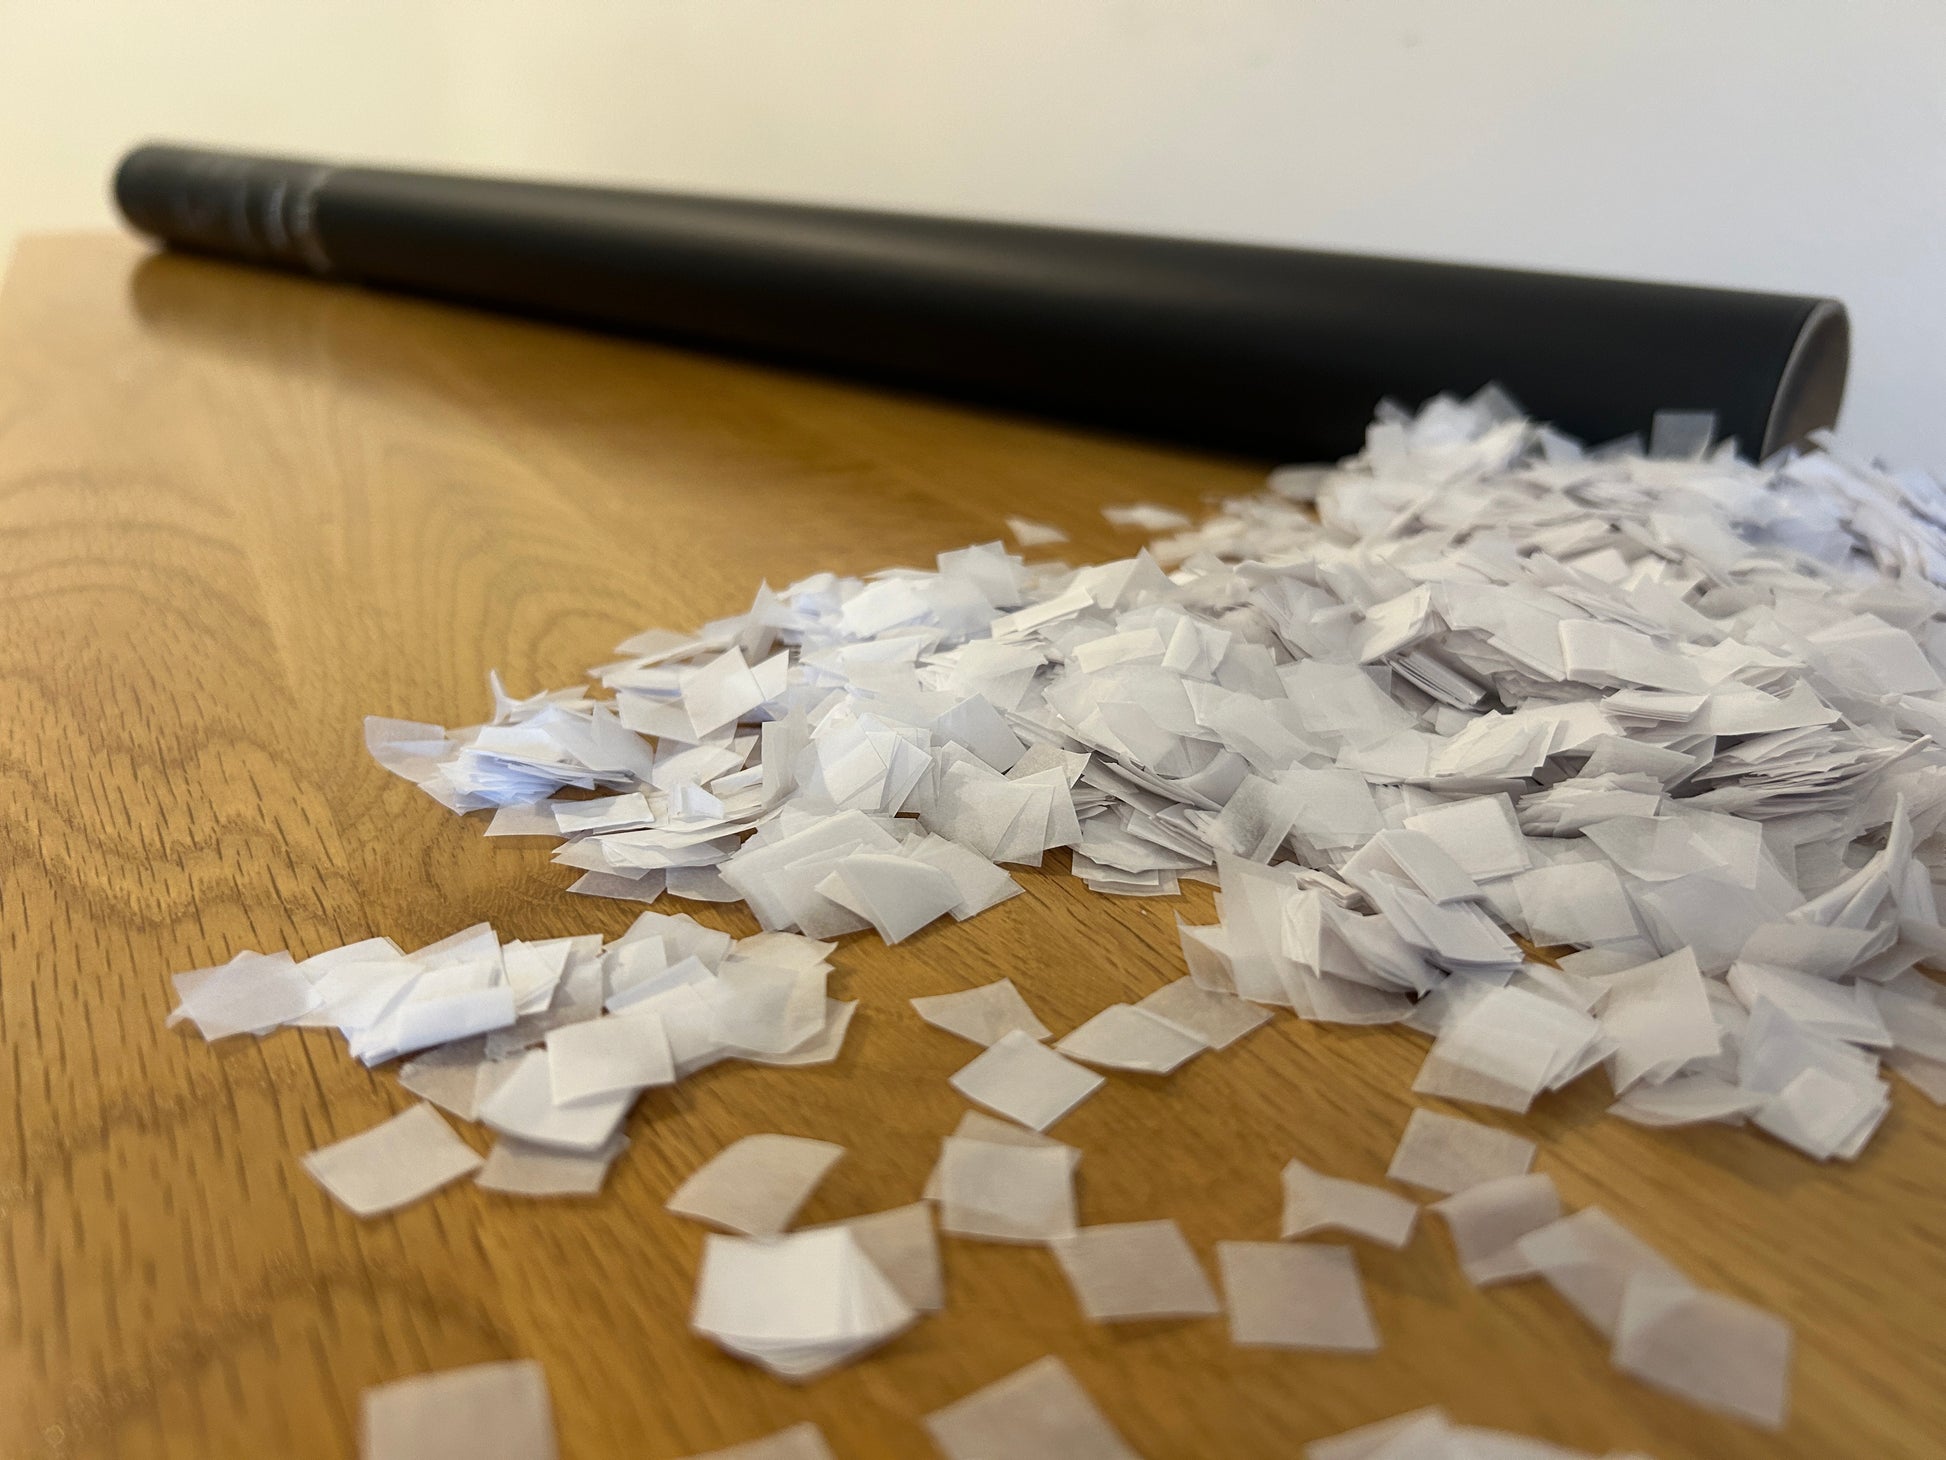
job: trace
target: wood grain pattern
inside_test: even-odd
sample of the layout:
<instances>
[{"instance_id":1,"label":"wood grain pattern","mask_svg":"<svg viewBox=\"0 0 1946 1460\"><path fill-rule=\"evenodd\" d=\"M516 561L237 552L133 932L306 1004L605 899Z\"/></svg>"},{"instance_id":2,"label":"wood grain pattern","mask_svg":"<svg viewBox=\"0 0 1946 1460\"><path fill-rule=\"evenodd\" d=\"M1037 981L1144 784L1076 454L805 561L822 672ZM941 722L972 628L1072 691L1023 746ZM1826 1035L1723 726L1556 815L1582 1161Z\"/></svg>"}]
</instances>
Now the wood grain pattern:
<instances>
[{"instance_id":1,"label":"wood grain pattern","mask_svg":"<svg viewBox=\"0 0 1946 1460\"><path fill-rule=\"evenodd\" d=\"M486 917L512 937L621 930L629 909L570 896L539 844L492 842L367 763L358 724L367 711L464 723L480 715L489 666L520 690L570 683L626 632L741 611L759 580L914 562L996 533L1005 511L1061 523L1090 558L1131 547L1096 516L1106 501L1198 499L1253 488L1258 470L714 359L139 252L121 239L80 237L24 244L0 299L0 1169L0 1458L350 1456L363 1387L421 1369L532 1355L549 1371L565 1456L667 1460L815 1418L844 1460L927 1455L918 1416L1047 1352L1059 1353L1151 1460L1294 1455L1301 1442L1422 1404L1593 1450L1638 1448L1663 1460L1938 1456L1946 1442L1946 1247L1941 1231L1946 1115L1900 1086L1884 1133L1857 1165L1822 1168L1748 1131L1646 1132L1604 1117L1596 1078L1523 1120L1570 1203L1600 1202L1707 1282L1785 1313L1799 1331L1795 1416L1781 1438L1715 1419L1612 1373L1600 1341L1539 1285L1471 1291L1436 1221L1402 1253L1360 1250L1386 1349L1373 1359L1234 1350L1220 1321L1088 1327L1045 1252L948 1241L949 1307L867 1361L798 1390L730 1359L686 1331L701 1232L660 1205L692 1168L738 1135L768 1129L843 1141L851 1150L804 1214L815 1222L910 1201L962 1105L945 1078L975 1051L918 1021L903 1001L1011 975L1057 1030L1179 975L1173 916L1209 920L1207 891L1170 903L1093 898L1064 877L1024 875L1028 894L964 927L937 927L895 949L848 939L833 991L865 1001L842 1060L811 1071L724 1066L644 1101L608 1190L595 1202L528 1204L462 1187L370 1224L339 1211L301 1174L297 1155L404 1108L391 1074L360 1070L323 1031L213 1046L163 1026L171 974L250 946L306 953L381 932L412 946ZM1056 1129L1081 1147L1084 1221L1176 1216L1206 1259L1216 1239L1274 1237L1284 1160L1377 1180L1410 1108L1415 1038L1281 1021L1166 1081L1120 1078ZM701 920L747 932L742 912L700 907Z\"/></svg>"}]
</instances>

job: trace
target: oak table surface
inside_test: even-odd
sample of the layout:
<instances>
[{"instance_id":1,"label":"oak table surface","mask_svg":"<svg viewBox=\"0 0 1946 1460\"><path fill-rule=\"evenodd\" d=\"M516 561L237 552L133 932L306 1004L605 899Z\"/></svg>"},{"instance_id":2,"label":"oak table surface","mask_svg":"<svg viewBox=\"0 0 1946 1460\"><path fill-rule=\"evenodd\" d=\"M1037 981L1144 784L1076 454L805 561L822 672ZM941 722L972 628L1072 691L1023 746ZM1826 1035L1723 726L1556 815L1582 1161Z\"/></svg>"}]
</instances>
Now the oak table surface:
<instances>
[{"instance_id":1,"label":"oak table surface","mask_svg":"<svg viewBox=\"0 0 1946 1460\"><path fill-rule=\"evenodd\" d=\"M1089 1326L1045 1250L944 1240L950 1305L867 1359L800 1388L769 1378L688 1332L702 1230L661 1208L678 1182L726 1143L758 1130L825 1138L849 1149L801 1217L814 1223L910 1202L964 1106L946 1077L978 1051L920 1022L904 1001L1011 977L1056 1031L1181 975L1174 919L1212 920L1208 891L1154 902L1095 897L1058 871L1021 873L1027 893L964 926L938 925L894 949L854 936L835 954L834 994L864 1001L840 1060L816 1069L723 1066L644 1099L598 1200L529 1202L456 1185L391 1217L360 1223L305 1177L297 1158L408 1106L391 1070L364 1071L328 1030L218 1043L164 1027L172 974L250 947L308 953L379 933L412 947L482 919L519 938L622 930L632 907L569 895L542 842L490 840L366 759L362 715L476 722L495 666L517 692L573 683L627 633L741 612L759 582L907 564L998 534L1008 512L1066 527L1075 562L1127 555L1135 541L1101 522L1102 504L1149 499L1182 507L1255 488L1263 466L1148 446L732 361L142 251L120 237L76 236L24 242L0 293L0 829L0 1234L0 1458L354 1455L362 1389L413 1372L525 1356L546 1366L565 1457L683 1457L815 1419L840 1460L930 1455L921 1415L1053 1352L1147 1458L1295 1456L1304 1441L1434 1402L1464 1421L1667 1460L1938 1456L1946 1447L1946 1116L1900 1083L1884 1131L1855 1165L1820 1166L1749 1130L1646 1131L1607 1117L1600 1075L1545 1100L1528 1119L1465 1112L1534 1136L1570 1207L1598 1202L1707 1284L1781 1312L1797 1329L1793 1416L1780 1436L1715 1417L1613 1372L1600 1339L1541 1283L1473 1291L1433 1217L1403 1252L1358 1249L1385 1349L1366 1358L1233 1348L1222 1320ZM1164 1080L1118 1077L1053 1132L1080 1147L1083 1221L1175 1217L1212 1270L1215 1241L1275 1238L1286 1160L1376 1182L1407 1118L1422 1041L1404 1031L1331 1029L1285 1018ZM742 910L668 903L740 934L755 927Z\"/></svg>"}]
</instances>

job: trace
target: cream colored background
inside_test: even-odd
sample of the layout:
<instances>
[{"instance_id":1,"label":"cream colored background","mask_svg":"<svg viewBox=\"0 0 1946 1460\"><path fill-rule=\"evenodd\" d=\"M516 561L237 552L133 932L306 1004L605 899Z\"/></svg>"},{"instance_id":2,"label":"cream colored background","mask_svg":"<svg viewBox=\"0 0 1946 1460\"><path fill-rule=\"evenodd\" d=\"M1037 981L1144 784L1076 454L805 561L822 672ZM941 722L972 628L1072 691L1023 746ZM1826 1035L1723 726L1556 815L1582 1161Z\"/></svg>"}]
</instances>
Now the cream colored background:
<instances>
[{"instance_id":1,"label":"cream colored background","mask_svg":"<svg viewBox=\"0 0 1946 1460\"><path fill-rule=\"evenodd\" d=\"M1946 0L670 0L467 0L0 0L0 247L19 231L107 224L106 178L125 145L152 138L1370 250L1839 294L1852 306L1857 337L1847 433L1898 461L1946 470Z\"/></svg>"}]
</instances>

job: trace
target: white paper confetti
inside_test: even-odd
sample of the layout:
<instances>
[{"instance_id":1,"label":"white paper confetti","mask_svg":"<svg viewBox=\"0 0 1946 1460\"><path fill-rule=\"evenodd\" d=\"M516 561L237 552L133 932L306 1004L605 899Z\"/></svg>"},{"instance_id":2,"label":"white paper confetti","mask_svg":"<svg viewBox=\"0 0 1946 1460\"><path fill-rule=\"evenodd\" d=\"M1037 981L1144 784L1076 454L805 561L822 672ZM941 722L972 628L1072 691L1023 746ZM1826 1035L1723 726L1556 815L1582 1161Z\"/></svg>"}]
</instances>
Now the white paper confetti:
<instances>
[{"instance_id":1,"label":"white paper confetti","mask_svg":"<svg viewBox=\"0 0 1946 1460\"><path fill-rule=\"evenodd\" d=\"M1102 1068L1166 1075L1209 1047L1201 1038L1129 1004L1111 1004L1055 1044L1054 1048L1064 1055Z\"/></svg>"},{"instance_id":2,"label":"white paper confetti","mask_svg":"<svg viewBox=\"0 0 1946 1460\"><path fill-rule=\"evenodd\" d=\"M597 1100L675 1082L675 1072L662 1022L651 1012L575 1022L554 1030L545 1037L551 1095L556 1105L573 1105L586 1100Z\"/></svg>"},{"instance_id":3,"label":"white paper confetti","mask_svg":"<svg viewBox=\"0 0 1946 1460\"><path fill-rule=\"evenodd\" d=\"M243 951L223 966L177 975L174 981L181 1003L180 1013L194 1021L206 1042L245 1033L262 1034L313 1011L322 1001L311 982L286 953L266 955Z\"/></svg>"},{"instance_id":4,"label":"white paper confetti","mask_svg":"<svg viewBox=\"0 0 1946 1460\"><path fill-rule=\"evenodd\" d=\"M827 1173L845 1155L842 1145L785 1135L765 1133L745 1137L728 1146L692 1174L664 1203L668 1211L749 1236L771 1236L784 1231Z\"/></svg>"},{"instance_id":5,"label":"white paper confetti","mask_svg":"<svg viewBox=\"0 0 1946 1460\"><path fill-rule=\"evenodd\" d=\"M1211 1049L1223 1049L1270 1020L1269 1010L1227 994L1200 987L1194 979L1185 976L1144 997L1134 1007L1195 1037Z\"/></svg>"},{"instance_id":6,"label":"white paper confetti","mask_svg":"<svg viewBox=\"0 0 1946 1460\"><path fill-rule=\"evenodd\" d=\"M1066 542L1068 535L1056 527L1019 516L1010 516L1004 519L1009 532L1021 547L1027 548L1051 545Z\"/></svg>"},{"instance_id":7,"label":"white paper confetti","mask_svg":"<svg viewBox=\"0 0 1946 1460\"><path fill-rule=\"evenodd\" d=\"M916 997L909 1001L925 1022L981 1045L990 1046L1017 1029L1036 1041L1048 1038L1052 1033L1035 1015L1010 979L1004 978L993 983L950 994Z\"/></svg>"},{"instance_id":8,"label":"white paper confetti","mask_svg":"<svg viewBox=\"0 0 1946 1460\"><path fill-rule=\"evenodd\" d=\"M1008 1121L1000 1120L975 1109L963 1113L951 1136L965 1140L1020 1147L1050 1147L1065 1152L1071 1168L1080 1160L1082 1152L1078 1149ZM922 1192L923 1199L936 1202L941 1196L939 1163L935 1163Z\"/></svg>"},{"instance_id":9,"label":"white paper confetti","mask_svg":"<svg viewBox=\"0 0 1946 1460\"><path fill-rule=\"evenodd\" d=\"M1140 1460L1060 1360L1049 1355L925 1417L926 1428L946 1460L1129 1460Z\"/></svg>"},{"instance_id":10,"label":"white paper confetti","mask_svg":"<svg viewBox=\"0 0 1946 1460\"><path fill-rule=\"evenodd\" d=\"M1522 1253L1517 1244L1525 1236L1560 1219L1563 1207L1551 1178L1539 1172L1478 1183L1433 1204L1431 1209L1444 1219L1457 1251L1462 1270L1477 1287L1529 1276L1536 1271L1530 1258Z\"/></svg>"},{"instance_id":11,"label":"white paper confetti","mask_svg":"<svg viewBox=\"0 0 1946 1460\"><path fill-rule=\"evenodd\" d=\"M537 1197L598 1196L611 1166L630 1143L619 1134L600 1150L587 1154L534 1145L505 1136L496 1142L474 1180L480 1188L504 1194Z\"/></svg>"},{"instance_id":12,"label":"white paper confetti","mask_svg":"<svg viewBox=\"0 0 1946 1460\"><path fill-rule=\"evenodd\" d=\"M1448 1194L1457 1193L1482 1182L1525 1173L1531 1165L1536 1149L1532 1141L1476 1123L1424 1110L1413 1111L1388 1169L1388 1179Z\"/></svg>"},{"instance_id":13,"label":"white paper confetti","mask_svg":"<svg viewBox=\"0 0 1946 1460\"><path fill-rule=\"evenodd\" d=\"M943 1143L938 1172L940 1229L953 1235L990 1241L1040 1243L1071 1236L1076 1230L1074 1175L1077 1154L1063 1146L1019 1146L950 1137Z\"/></svg>"},{"instance_id":14,"label":"white paper confetti","mask_svg":"<svg viewBox=\"0 0 1946 1460\"><path fill-rule=\"evenodd\" d=\"M617 1133L637 1095L631 1090L561 1106L553 1100L548 1054L543 1050L533 1050L519 1057L507 1079L479 1102L479 1119L497 1132L535 1144L584 1153L598 1151Z\"/></svg>"},{"instance_id":15,"label":"white paper confetti","mask_svg":"<svg viewBox=\"0 0 1946 1460\"><path fill-rule=\"evenodd\" d=\"M1660 1281L1654 1274L1637 1274L1628 1281L1614 1338L1613 1362L1622 1371L1703 1406L1773 1430L1782 1428L1788 1410L1792 1337L1790 1325L1776 1315L1724 1295Z\"/></svg>"},{"instance_id":16,"label":"white paper confetti","mask_svg":"<svg viewBox=\"0 0 1946 1460\"><path fill-rule=\"evenodd\" d=\"M1359 1236L1390 1248L1402 1248L1410 1238L1418 1215L1417 1204L1384 1189L1323 1175L1294 1159L1282 1171L1284 1202L1280 1235L1287 1239L1306 1237L1329 1230Z\"/></svg>"},{"instance_id":17,"label":"white paper confetti","mask_svg":"<svg viewBox=\"0 0 1946 1460\"><path fill-rule=\"evenodd\" d=\"M1628 1285L1639 1276L1666 1288L1690 1287L1684 1275L1650 1246L1599 1208L1589 1207L1520 1237L1515 1244L1519 1257L1530 1271L1537 1272L1606 1339L1617 1335Z\"/></svg>"},{"instance_id":18,"label":"white paper confetti","mask_svg":"<svg viewBox=\"0 0 1946 1460\"><path fill-rule=\"evenodd\" d=\"M1049 1244L1086 1316L1093 1322L1208 1316L1222 1311L1216 1295L1195 1255L1174 1221L1163 1220L1086 1226Z\"/></svg>"},{"instance_id":19,"label":"white paper confetti","mask_svg":"<svg viewBox=\"0 0 1946 1460\"><path fill-rule=\"evenodd\" d=\"M847 1227L858 1245L911 1306L922 1313L945 1307L944 1278L931 1203L923 1201L826 1225Z\"/></svg>"},{"instance_id":20,"label":"white paper confetti","mask_svg":"<svg viewBox=\"0 0 1946 1460\"><path fill-rule=\"evenodd\" d=\"M870 1260L848 1229L837 1226L762 1240L712 1235L706 1239L692 1325L723 1347L787 1379L807 1380L888 1341L912 1322L917 1314Z\"/></svg>"},{"instance_id":21,"label":"white paper confetti","mask_svg":"<svg viewBox=\"0 0 1946 1460\"><path fill-rule=\"evenodd\" d=\"M953 1087L970 1100L1034 1130L1044 1131L1106 1083L1101 1077L1043 1047L1027 1033L1017 1030L1008 1033L950 1079Z\"/></svg>"},{"instance_id":22,"label":"white paper confetti","mask_svg":"<svg viewBox=\"0 0 1946 1460\"><path fill-rule=\"evenodd\" d=\"M401 1207L479 1169L483 1160L452 1131L431 1105L420 1103L370 1130L312 1152L302 1158L305 1170L341 1204L358 1217L371 1218Z\"/></svg>"},{"instance_id":23,"label":"white paper confetti","mask_svg":"<svg viewBox=\"0 0 1946 1460\"><path fill-rule=\"evenodd\" d=\"M361 1460L556 1460L558 1453L547 1383L540 1365L530 1360L489 1363L414 1376L366 1389L362 1401Z\"/></svg>"},{"instance_id":24,"label":"white paper confetti","mask_svg":"<svg viewBox=\"0 0 1946 1460\"><path fill-rule=\"evenodd\" d=\"M1376 1352L1381 1342L1367 1305L1354 1254L1349 1248L1320 1244L1220 1242L1217 1246L1232 1339L1237 1345L1351 1352Z\"/></svg>"}]
</instances>

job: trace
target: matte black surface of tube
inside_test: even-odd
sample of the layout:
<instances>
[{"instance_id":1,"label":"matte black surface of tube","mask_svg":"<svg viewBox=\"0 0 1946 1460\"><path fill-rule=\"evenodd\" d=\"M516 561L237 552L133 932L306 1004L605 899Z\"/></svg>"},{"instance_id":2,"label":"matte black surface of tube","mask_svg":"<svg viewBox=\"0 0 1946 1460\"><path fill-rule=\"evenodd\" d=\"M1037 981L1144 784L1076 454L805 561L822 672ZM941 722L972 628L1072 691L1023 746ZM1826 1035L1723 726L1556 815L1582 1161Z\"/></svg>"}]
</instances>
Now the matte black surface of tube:
<instances>
[{"instance_id":1,"label":"matte black surface of tube","mask_svg":"<svg viewBox=\"0 0 1946 1460\"><path fill-rule=\"evenodd\" d=\"M130 224L167 243L346 279L622 330L668 336L1165 437L1294 459L1330 458L1357 449L1378 399L1418 400L1498 382L1536 416L1593 442L1646 428L1655 409L1711 409L1747 452L1766 453L1836 419L1849 354L1845 311L1831 300L1143 236L254 158L172 147L141 147L122 161L114 188Z\"/></svg>"}]
</instances>

